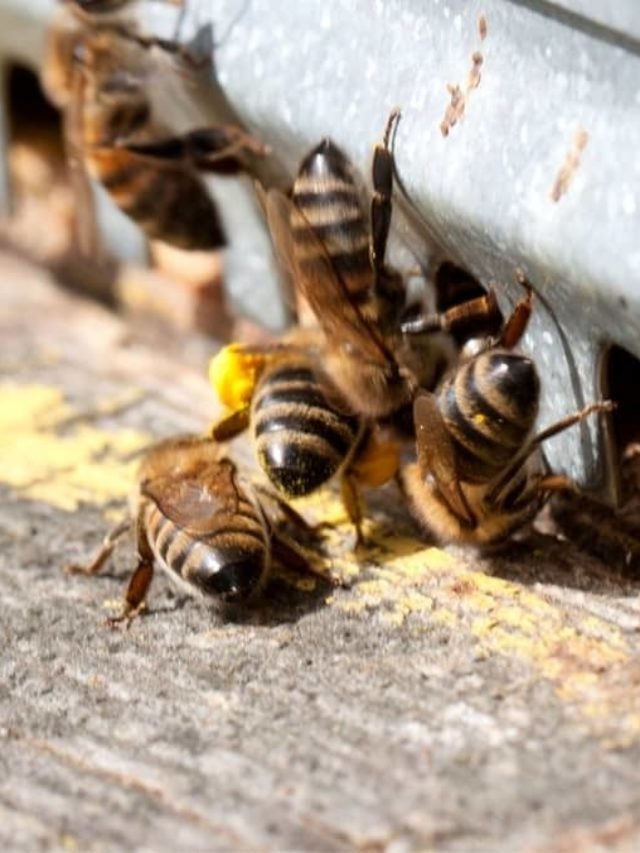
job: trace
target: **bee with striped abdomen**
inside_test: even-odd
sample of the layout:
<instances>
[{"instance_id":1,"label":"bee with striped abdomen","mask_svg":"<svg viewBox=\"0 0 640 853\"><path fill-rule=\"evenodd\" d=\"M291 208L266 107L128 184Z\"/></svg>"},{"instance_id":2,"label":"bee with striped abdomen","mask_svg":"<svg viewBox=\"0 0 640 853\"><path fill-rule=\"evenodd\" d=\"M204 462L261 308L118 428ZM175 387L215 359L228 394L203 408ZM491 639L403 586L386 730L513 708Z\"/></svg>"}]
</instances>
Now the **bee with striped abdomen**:
<instances>
[{"instance_id":1,"label":"bee with striped abdomen","mask_svg":"<svg viewBox=\"0 0 640 853\"><path fill-rule=\"evenodd\" d=\"M138 562L127 589L122 613L109 622L131 621L143 608L156 563L162 566L172 578L192 593L222 604L246 601L256 595L263 586L273 560L286 562L287 566L302 571L315 571L302 552L275 525L267 513L265 502L239 473L234 463L221 455L220 447L210 439L188 436L165 440L150 450L141 464L131 518L116 527L107 537L96 557L87 566L69 566L71 573L97 574L113 552L117 539L132 527L136 530ZM303 520L287 506L286 518L310 532Z\"/></svg>"},{"instance_id":2,"label":"bee with striped abdomen","mask_svg":"<svg viewBox=\"0 0 640 853\"><path fill-rule=\"evenodd\" d=\"M96 14L109 14L120 10L133 2L133 0L65 0L76 6L85 13Z\"/></svg>"},{"instance_id":3,"label":"bee with striped abdomen","mask_svg":"<svg viewBox=\"0 0 640 853\"><path fill-rule=\"evenodd\" d=\"M276 249L284 269L288 270L294 290L311 308L324 335L323 367L340 394L355 412L366 417L377 418L389 415L411 400L413 381L398 362L392 348L393 332L397 331L404 303L404 286L400 276L385 266L384 255L390 220L392 175L391 137L399 115L395 111L389 119L382 144L375 147L373 168L374 192L368 221L360 186L350 162L331 140L325 139L304 158L295 180L291 199L273 189L266 196L267 217Z\"/></svg>"},{"instance_id":4,"label":"bee with striped abdomen","mask_svg":"<svg viewBox=\"0 0 640 853\"><path fill-rule=\"evenodd\" d=\"M304 157L293 185L291 199L275 189L265 195L267 218L278 257L296 295L310 307L323 334L322 369L351 410L368 419L388 418L410 403L418 386L432 388L455 356L455 349L447 333L460 311L428 316L420 327L419 352L401 328L407 293L402 275L387 264L385 258L392 214L393 164L392 141L400 114L397 110L390 114L382 141L375 146L372 165L373 192L367 206L361 186L351 162L330 139L325 139ZM487 310L483 301L465 308L471 315Z\"/></svg>"},{"instance_id":5,"label":"bee with striped abdomen","mask_svg":"<svg viewBox=\"0 0 640 853\"><path fill-rule=\"evenodd\" d=\"M551 491L573 488L568 478L548 472L540 451L543 442L594 413L610 411L613 405L607 401L594 403L554 424L535 436L531 435L538 414L540 382L534 361L513 350L523 334L531 311L530 293L516 308L505 324L499 339L459 366L443 383L436 394L423 391L417 395L413 405L417 447L417 462L407 465L402 474L403 485L416 517L438 541L474 545L479 547L499 545L532 520Z\"/></svg>"},{"instance_id":6,"label":"bee with striped abdomen","mask_svg":"<svg viewBox=\"0 0 640 853\"><path fill-rule=\"evenodd\" d=\"M218 441L227 441L249 427L259 463L272 485L287 499L310 495L336 475L340 476L342 499L349 518L356 528L358 544L362 542L362 514L359 498L359 486L378 487L394 477L399 465L398 446L390 440L380 441L374 427L366 424L341 403L325 377L317 369L307 334L305 346L297 345L294 338L280 345L253 347L236 344L225 347L210 363L210 377L220 399L232 412L213 426L212 435Z\"/></svg>"},{"instance_id":7,"label":"bee with striped abdomen","mask_svg":"<svg viewBox=\"0 0 640 853\"><path fill-rule=\"evenodd\" d=\"M236 126L228 125L195 130L177 138L154 116L149 94L149 77L159 70L153 60L151 48L158 48L188 67L194 61L188 46L141 34L111 14L130 4L125 0L94 3L65 3L50 28L42 76L43 86L51 101L63 111L65 132L72 183L84 215L79 218L80 245L84 252L96 251L95 226L91 218L93 199L87 177L88 173L101 183L119 208L137 223L149 239L158 239L185 250L215 250L227 243L219 212L199 172L234 174L251 167L252 158L266 154L266 146Z\"/></svg>"}]
</instances>

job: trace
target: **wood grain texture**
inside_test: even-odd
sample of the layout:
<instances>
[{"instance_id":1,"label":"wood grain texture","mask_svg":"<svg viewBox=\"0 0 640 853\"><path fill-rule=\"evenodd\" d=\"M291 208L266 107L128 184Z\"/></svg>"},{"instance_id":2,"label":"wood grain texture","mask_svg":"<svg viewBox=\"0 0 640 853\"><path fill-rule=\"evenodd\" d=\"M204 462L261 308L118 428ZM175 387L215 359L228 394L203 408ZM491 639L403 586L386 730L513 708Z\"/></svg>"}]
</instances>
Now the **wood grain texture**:
<instances>
[{"instance_id":1,"label":"wood grain texture","mask_svg":"<svg viewBox=\"0 0 640 853\"><path fill-rule=\"evenodd\" d=\"M440 551L419 540L393 487L371 497L368 531L374 545L358 562L351 556L349 531L333 494L299 504L304 513L341 522L328 541L328 568L353 579L349 591L298 580L285 572L274 577L261 604L228 620L176 592L161 575L151 588L150 613L125 632L106 629L103 619L122 591L131 563L131 542L119 546L113 568L100 578L65 577L60 568L89 554L122 511L136 453L152 438L204 428L214 412L204 370L188 366L165 343L152 350L108 311L66 295L36 270L6 256L0 270L1 327L0 342L0 844L4 849L313 850L389 849L500 850L632 849L640 844L640 614L637 583L571 543L538 533L491 562L457 550Z\"/></svg>"}]
</instances>

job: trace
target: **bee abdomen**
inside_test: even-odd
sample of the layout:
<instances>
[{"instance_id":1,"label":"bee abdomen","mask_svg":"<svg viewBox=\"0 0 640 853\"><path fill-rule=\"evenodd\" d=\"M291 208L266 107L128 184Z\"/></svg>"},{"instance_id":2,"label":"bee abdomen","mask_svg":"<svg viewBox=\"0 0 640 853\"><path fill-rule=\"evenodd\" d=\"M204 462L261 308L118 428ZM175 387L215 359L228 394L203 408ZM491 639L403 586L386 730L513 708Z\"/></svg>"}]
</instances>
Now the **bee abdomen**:
<instances>
[{"instance_id":1,"label":"bee abdomen","mask_svg":"<svg viewBox=\"0 0 640 853\"><path fill-rule=\"evenodd\" d=\"M440 394L440 406L456 450L460 478L469 482L485 482L502 469L524 443L533 425L537 412L539 393L539 381L532 362L522 356L500 351L493 351L482 355L466 364L458 372L454 380L446 383Z\"/></svg>"},{"instance_id":2,"label":"bee abdomen","mask_svg":"<svg viewBox=\"0 0 640 853\"><path fill-rule=\"evenodd\" d=\"M309 494L333 476L346 459L359 434L359 425L356 418L337 411L331 407L312 371L306 368L283 368L264 379L255 398L252 420L257 454L260 464L276 487L289 496L300 496Z\"/></svg>"},{"instance_id":3,"label":"bee abdomen","mask_svg":"<svg viewBox=\"0 0 640 853\"><path fill-rule=\"evenodd\" d=\"M96 149L88 155L92 171L105 187L119 208L139 225L148 238L162 240L179 248L194 250L212 250L225 245L226 239L214 203L200 178L188 170L179 167L158 169L150 165L143 158L125 151L115 153L109 149Z\"/></svg>"},{"instance_id":4,"label":"bee abdomen","mask_svg":"<svg viewBox=\"0 0 640 853\"><path fill-rule=\"evenodd\" d=\"M220 597L225 600L243 599L251 595L260 585L266 574L269 561L269 547L264 537L245 531L230 529L210 541L199 542L192 552L182 571L183 578L197 587L205 594Z\"/></svg>"},{"instance_id":5,"label":"bee abdomen","mask_svg":"<svg viewBox=\"0 0 640 853\"><path fill-rule=\"evenodd\" d=\"M328 256L334 269L343 279L349 291L353 294L368 290L371 285L371 271L368 222L362 208L359 189L353 178L348 162L340 150L329 140L325 140L314 149L303 162L294 184L293 197L295 208L291 224L295 242L296 258L303 271L317 262L320 254ZM304 238L309 227L322 244L322 251L314 241Z\"/></svg>"},{"instance_id":6,"label":"bee abdomen","mask_svg":"<svg viewBox=\"0 0 640 853\"><path fill-rule=\"evenodd\" d=\"M241 499L235 512L220 512L212 519L211 532L199 537L183 530L163 515L155 505L150 505L146 518L148 539L155 555L169 571L206 594L229 600L247 597L257 588L266 573L270 551L264 524L251 504Z\"/></svg>"},{"instance_id":7,"label":"bee abdomen","mask_svg":"<svg viewBox=\"0 0 640 853\"><path fill-rule=\"evenodd\" d=\"M538 412L540 389L540 383L537 371L532 360L520 354L498 349L480 355L473 363L473 372L474 382L478 390L493 407L508 421L528 433L533 426Z\"/></svg>"}]
</instances>

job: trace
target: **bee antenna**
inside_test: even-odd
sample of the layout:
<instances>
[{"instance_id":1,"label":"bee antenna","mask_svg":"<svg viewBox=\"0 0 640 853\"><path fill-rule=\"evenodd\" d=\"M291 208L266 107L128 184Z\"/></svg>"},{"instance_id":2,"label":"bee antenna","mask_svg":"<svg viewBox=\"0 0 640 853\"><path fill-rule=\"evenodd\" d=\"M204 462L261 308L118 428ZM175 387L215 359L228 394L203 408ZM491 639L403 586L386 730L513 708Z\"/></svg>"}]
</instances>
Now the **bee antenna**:
<instances>
[{"instance_id":1,"label":"bee antenna","mask_svg":"<svg viewBox=\"0 0 640 853\"><path fill-rule=\"evenodd\" d=\"M393 152L397 130L401 116L401 112L400 108L396 107L392 111L388 119L383 138L383 142L384 148Z\"/></svg>"},{"instance_id":2,"label":"bee antenna","mask_svg":"<svg viewBox=\"0 0 640 853\"><path fill-rule=\"evenodd\" d=\"M233 30L242 18L248 11L251 4L251 0L246 0L240 7L236 14L228 25L221 39L215 43L215 47L222 46Z\"/></svg>"}]
</instances>

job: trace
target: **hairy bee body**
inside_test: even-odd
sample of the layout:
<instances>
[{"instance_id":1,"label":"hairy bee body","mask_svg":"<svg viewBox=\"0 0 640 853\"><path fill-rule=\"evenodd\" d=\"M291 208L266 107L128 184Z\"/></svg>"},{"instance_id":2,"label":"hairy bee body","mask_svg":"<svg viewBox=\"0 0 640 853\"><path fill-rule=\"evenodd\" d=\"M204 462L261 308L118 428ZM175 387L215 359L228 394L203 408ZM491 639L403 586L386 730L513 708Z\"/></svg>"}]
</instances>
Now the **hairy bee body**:
<instances>
[{"instance_id":1,"label":"hairy bee body","mask_svg":"<svg viewBox=\"0 0 640 853\"><path fill-rule=\"evenodd\" d=\"M593 413L611 411L611 401L595 402L555 423L536 435L532 435L539 408L540 380L533 360L513 351L524 334L532 308L532 291L527 287L527 293L504 323L499 337L461 363L443 382L437 394L421 391L414 400L413 407L418 462L406 466L402 474L403 485L416 516L438 540L485 547L502 544L514 533L531 521L552 491L573 488L567 477L549 472L539 447L544 441L574 425Z\"/></svg>"},{"instance_id":2,"label":"hairy bee body","mask_svg":"<svg viewBox=\"0 0 640 853\"><path fill-rule=\"evenodd\" d=\"M171 520L151 501L145 500L141 508L147 539L157 561L174 579L187 583L193 591L227 600L244 598L253 593L261 584L269 563L269 542L264 529L264 521L254 505L240 495L237 507L219 511L212 520L212 531L196 538Z\"/></svg>"},{"instance_id":3,"label":"hairy bee body","mask_svg":"<svg viewBox=\"0 0 640 853\"><path fill-rule=\"evenodd\" d=\"M267 216L274 244L290 277L297 296L310 308L323 335L323 367L332 384L354 412L368 420L390 419L409 405L418 386L434 387L454 354L444 317L433 317L421 327L422 340L405 335L403 320L407 294L403 276L385 262L392 212L393 166L392 141L400 112L391 112L382 141L375 146L372 161L372 193L365 193L350 161L331 140L325 139L303 158L289 199L275 189L266 194Z\"/></svg>"},{"instance_id":4,"label":"hairy bee body","mask_svg":"<svg viewBox=\"0 0 640 853\"><path fill-rule=\"evenodd\" d=\"M539 453L524 461L508 480L497 499L490 496L492 484L526 445L534 425L539 408L540 382L535 365L529 358L502 348L494 348L483 352L461 365L442 385L431 405L438 409L443 435L433 453L450 454L452 471L446 472L455 478L454 500L458 495L461 506L447 499L448 478L428 477L418 464L408 466L403 475L404 484L417 516L438 540L483 546L503 542L535 516L542 502L542 494L536 487L536 475L542 475L543 470ZM426 429L421 441L439 440Z\"/></svg>"},{"instance_id":5,"label":"hairy bee body","mask_svg":"<svg viewBox=\"0 0 640 853\"><path fill-rule=\"evenodd\" d=\"M246 598L257 590L266 576L270 561L270 535L264 515L257 500L248 487L240 482L234 464L226 458L217 458L219 452L213 443L186 437L163 442L151 451L141 466L137 511L138 524L151 551L158 562L174 579L188 584L191 591L226 601Z\"/></svg>"},{"instance_id":6,"label":"hairy bee body","mask_svg":"<svg viewBox=\"0 0 640 853\"><path fill-rule=\"evenodd\" d=\"M277 524L272 510L279 509L283 519L285 503L272 494L265 496L244 480L233 462L222 454L220 446L208 437L184 436L164 440L151 449L142 460L129 518L117 526L108 534L96 556L87 564L69 566L67 571L92 575L100 572L112 554L118 539L131 528L135 528L137 563L128 585L121 614L108 620L111 624L134 619L145 606L146 596L154 575L154 566L159 565L187 591L222 605L247 601L260 592L269 575L273 562L279 562L297 571L316 572L302 550ZM314 532L296 512L287 507L286 521L306 537L314 538Z\"/></svg>"},{"instance_id":7,"label":"hairy bee body","mask_svg":"<svg viewBox=\"0 0 640 853\"><path fill-rule=\"evenodd\" d=\"M110 31L95 24L91 27L78 28L77 45L70 76L78 75L76 95L80 102L69 109L77 110L75 130L85 167L91 176L104 186L117 206L138 224L148 238L161 240L182 249L212 250L226 242L217 210L204 181L193 167L181 160L159 162L129 149L124 144L149 139L152 121L150 105L146 91L145 75L136 69L134 55L141 51Z\"/></svg>"},{"instance_id":8,"label":"hairy bee body","mask_svg":"<svg viewBox=\"0 0 640 853\"><path fill-rule=\"evenodd\" d=\"M291 225L295 256L299 268L303 273L313 275L313 270L327 258L344 285L351 299L361 307L369 301L372 279L369 226L362 204L361 192L348 159L330 139L324 139L318 146L310 151L301 164L293 186L292 198L294 205L291 215ZM309 230L318 240L309 240Z\"/></svg>"},{"instance_id":9,"label":"hairy bee body","mask_svg":"<svg viewBox=\"0 0 640 853\"><path fill-rule=\"evenodd\" d=\"M96 147L86 150L86 164L91 175L104 186L117 206L139 226L148 238L161 240L181 249L194 250L213 250L225 244L226 239L222 231L214 204L201 178L194 172L185 169L183 165L167 165L162 170L126 150L108 147Z\"/></svg>"},{"instance_id":10,"label":"hairy bee body","mask_svg":"<svg viewBox=\"0 0 640 853\"><path fill-rule=\"evenodd\" d=\"M460 484L467 502L474 512L474 522L470 525L451 508L431 483L425 484L424 477L417 464L411 464L404 470L402 478L404 488L410 500L414 515L439 542L487 548L502 545L515 533L532 521L543 504L544 498L532 479L540 470L540 459L520 475L513 488L497 508L485 500L488 489L486 484Z\"/></svg>"},{"instance_id":11,"label":"hairy bee body","mask_svg":"<svg viewBox=\"0 0 640 853\"><path fill-rule=\"evenodd\" d=\"M258 461L270 480L279 491L289 497L298 497L310 494L330 479L349 459L361 433L361 426L358 419L334 408L327 398L324 384L313 370L308 358L301 354L269 368L260 380L252 400L251 422Z\"/></svg>"},{"instance_id":12,"label":"hairy bee body","mask_svg":"<svg viewBox=\"0 0 640 853\"><path fill-rule=\"evenodd\" d=\"M211 251L226 245L226 236L218 209L200 173L235 174L249 167L247 158L266 154L264 146L234 125L199 128L177 136L172 134L153 108L149 77L161 69L150 49L155 47L178 58L177 71L189 68L194 62L189 47L137 32L134 26L109 13L118 13L129 0L84 1L64 4L50 26L42 75L44 90L55 105L64 111L66 140L78 202L89 208L93 203L86 173L103 185L117 206L140 227L148 238L161 240L181 249ZM97 243L91 229L92 210L85 210L79 224L85 251Z\"/></svg>"},{"instance_id":13,"label":"hairy bee body","mask_svg":"<svg viewBox=\"0 0 640 853\"><path fill-rule=\"evenodd\" d=\"M436 397L456 454L458 476L462 482L485 483L500 472L524 444L534 425L539 409L540 382L534 363L523 355L502 349L491 349L462 364L453 375L445 380Z\"/></svg>"},{"instance_id":14,"label":"hairy bee body","mask_svg":"<svg viewBox=\"0 0 640 853\"><path fill-rule=\"evenodd\" d=\"M332 383L354 412L366 418L377 418L389 415L408 402L411 396L410 384L395 357L392 347L399 335L399 322L405 296L402 278L385 266L384 257L391 210L391 183L389 137L399 114L393 113L387 125L384 142L375 148L373 170L374 194L371 200L371 212L367 211L361 185L349 160L331 140L325 139L308 153L300 165L290 199L273 190L267 197L267 213L272 236L280 255L293 269L293 283L297 294L311 309L324 336L323 367Z\"/></svg>"},{"instance_id":15,"label":"hairy bee body","mask_svg":"<svg viewBox=\"0 0 640 853\"><path fill-rule=\"evenodd\" d=\"M233 344L225 348L213 358L210 364L210 378L220 400L231 411L211 427L211 436L220 442L228 441L246 429L250 429L258 461L273 486L286 498L309 496L335 475L339 475L342 501L349 518L355 527L358 542L363 542L362 525L363 520L359 497L359 486L380 487L396 475L400 463L398 442L352 411L325 374L316 367L318 352L311 342L316 336L298 332L286 343L256 347Z\"/></svg>"}]
</instances>

